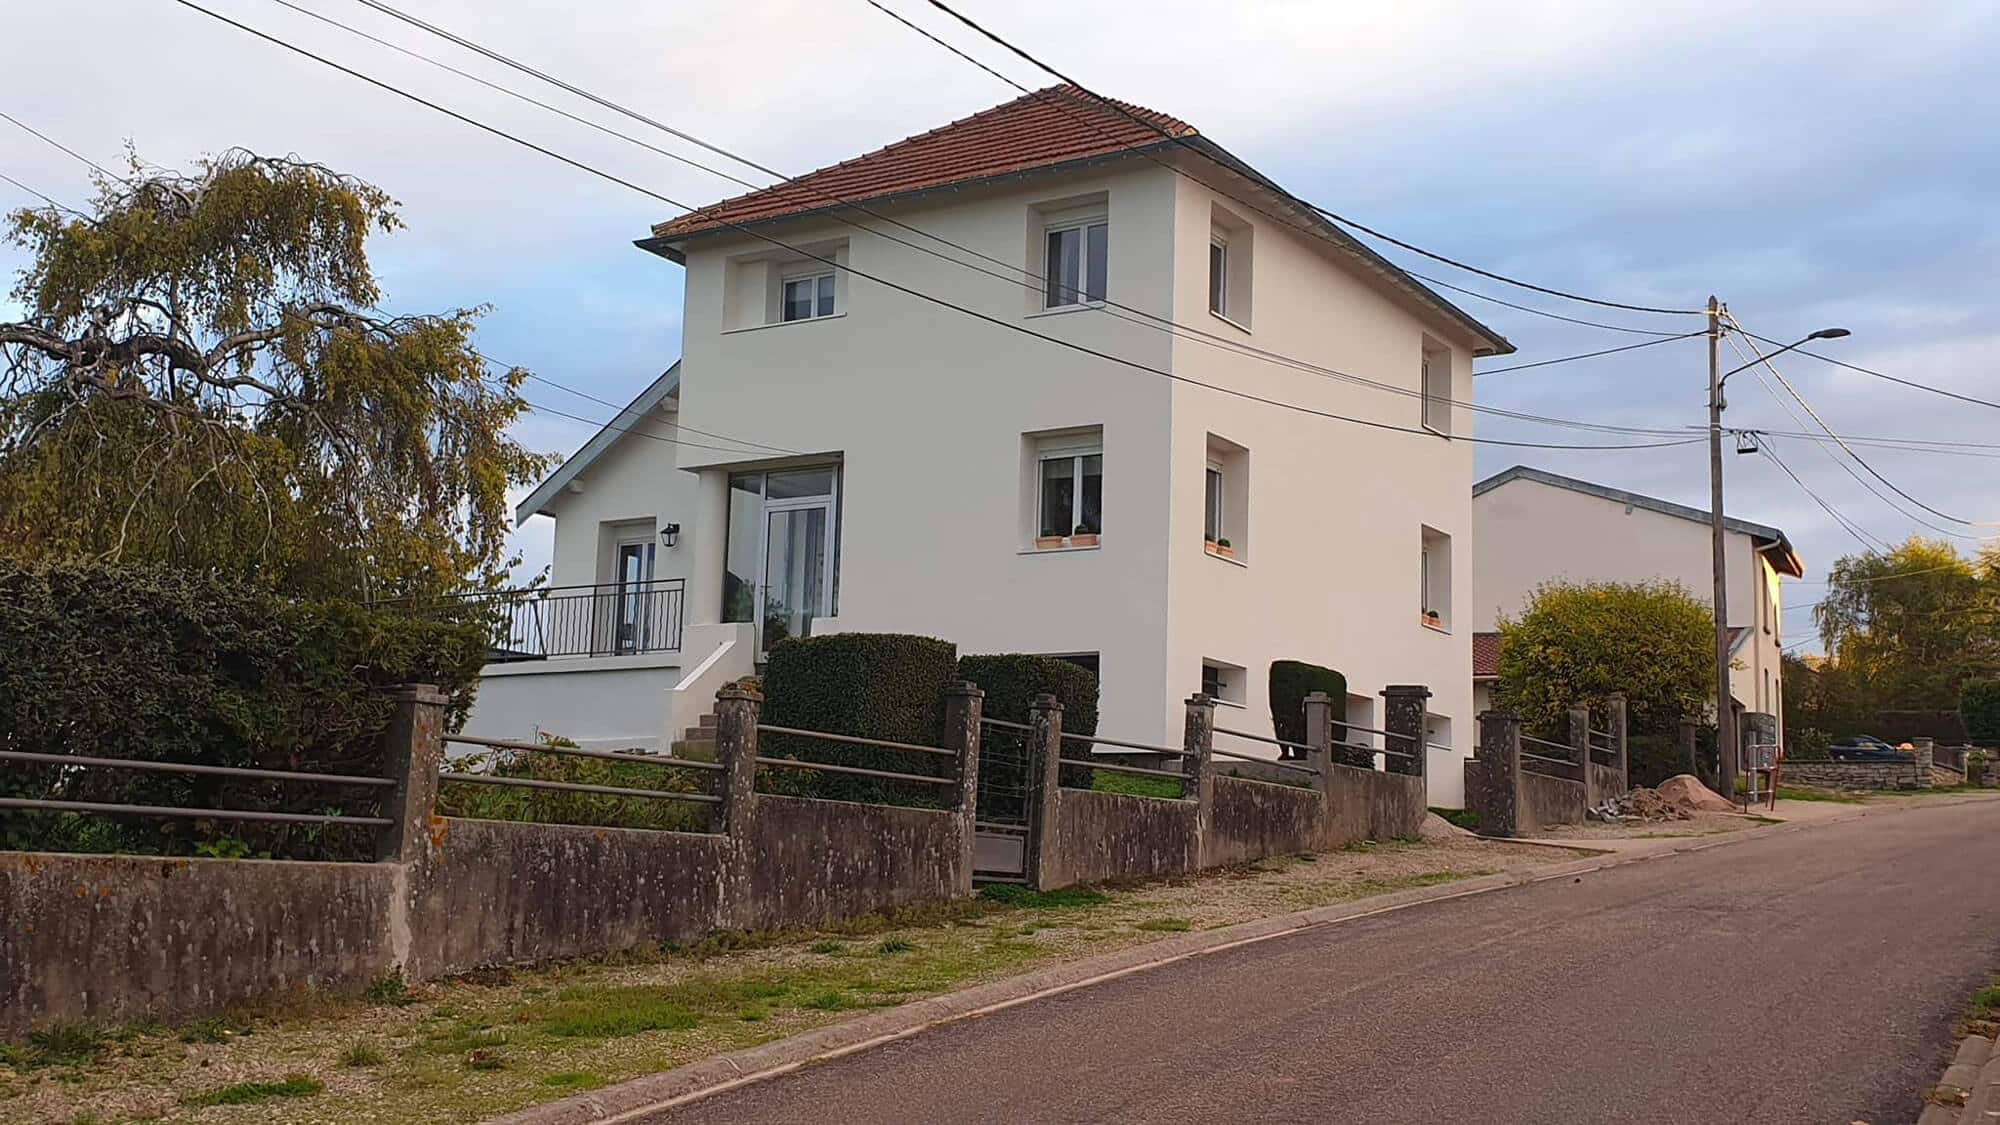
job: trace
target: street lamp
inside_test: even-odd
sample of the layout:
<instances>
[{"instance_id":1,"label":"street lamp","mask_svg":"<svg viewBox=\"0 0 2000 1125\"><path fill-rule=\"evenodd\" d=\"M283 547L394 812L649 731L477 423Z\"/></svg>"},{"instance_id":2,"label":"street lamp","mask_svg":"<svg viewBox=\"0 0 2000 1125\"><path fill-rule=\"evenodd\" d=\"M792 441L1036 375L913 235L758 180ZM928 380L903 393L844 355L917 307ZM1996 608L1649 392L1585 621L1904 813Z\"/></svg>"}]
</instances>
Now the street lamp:
<instances>
[{"instance_id":1,"label":"street lamp","mask_svg":"<svg viewBox=\"0 0 2000 1125\"><path fill-rule=\"evenodd\" d=\"M1718 373L1722 307L1712 295L1707 305L1710 379L1709 432L1711 491L1711 530L1716 686L1715 700L1718 735L1718 786L1725 797L1733 800L1739 753L1738 734L1731 709L1732 699L1728 688L1730 656L1727 598L1725 531L1722 469L1721 414L1726 407L1724 385L1729 377L1816 340L1842 338L1851 334L1847 328L1826 327L1725 373Z\"/></svg>"}]
</instances>

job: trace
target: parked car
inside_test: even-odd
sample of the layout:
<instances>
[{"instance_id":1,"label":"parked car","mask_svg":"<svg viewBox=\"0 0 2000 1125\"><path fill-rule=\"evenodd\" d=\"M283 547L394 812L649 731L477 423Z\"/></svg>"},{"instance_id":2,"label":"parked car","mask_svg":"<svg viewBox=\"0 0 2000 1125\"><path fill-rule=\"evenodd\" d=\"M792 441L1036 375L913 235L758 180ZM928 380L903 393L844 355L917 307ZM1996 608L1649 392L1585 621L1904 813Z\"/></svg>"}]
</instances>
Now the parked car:
<instances>
[{"instance_id":1,"label":"parked car","mask_svg":"<svg viewBox=\"0 0 2000 1125\"><path fill-rule=\"evenodd\" d=\"M1904 752L1883 740L1870 735L1850 735L1834 741L1828 748L1829 755L1833 760L1848 761L1899 761L1905 756Z\"/></svg>"}]
</instances>

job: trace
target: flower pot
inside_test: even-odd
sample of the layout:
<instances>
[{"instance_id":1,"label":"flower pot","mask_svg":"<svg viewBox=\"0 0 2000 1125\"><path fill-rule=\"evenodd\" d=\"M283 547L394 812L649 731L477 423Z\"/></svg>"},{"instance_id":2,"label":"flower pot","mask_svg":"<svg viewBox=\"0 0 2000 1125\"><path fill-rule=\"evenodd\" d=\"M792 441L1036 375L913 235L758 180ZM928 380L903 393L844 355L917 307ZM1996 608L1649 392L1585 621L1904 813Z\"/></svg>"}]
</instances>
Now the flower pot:
<instances>
[{"instance_id":1,"label":"flower pot","mask_svg":"<svg viewBox=\"0 0 2000 1125\"><path fill-rule=\"evenodd\" d=\"M1210 553L1219 557L1232 560L1236 558L1236 551L1230 546L1212 542L1206 545Z\"/></svg>"},{"instance_id":2,"label":"flower pot","mask_svg":"<svg viewBox=\"0 0 2000 1125\"><path fill-rule=\"evenodd\" d=\"M1062 536L1038 536L1035 540L1036 549L1053 549L1063 547L1064 541Z\"/></svg>"},{"instance_id":3,"label":"flower pot","mask_svg":"<svg viewBox=\"0 0 2000 1125\"><path fill-rule=\"evenodd\" d=\"M1424 613L1421 617L1422 622L1427 625L1433 627L1441 627L1441 616L1433 612L1431 613Z\"/></svg>"},{"instance_id":4,"label":"flower pot","mask_svg":"<svg viewBox=\"0 0 2000 1125\"><path fill-rule=\"evenodd\" d=\"M1078 533L1070 536L1068 542L1071 547L1096 547L1099 542L1099 535L1095 533Z\"/></svg>"}]
</instances>

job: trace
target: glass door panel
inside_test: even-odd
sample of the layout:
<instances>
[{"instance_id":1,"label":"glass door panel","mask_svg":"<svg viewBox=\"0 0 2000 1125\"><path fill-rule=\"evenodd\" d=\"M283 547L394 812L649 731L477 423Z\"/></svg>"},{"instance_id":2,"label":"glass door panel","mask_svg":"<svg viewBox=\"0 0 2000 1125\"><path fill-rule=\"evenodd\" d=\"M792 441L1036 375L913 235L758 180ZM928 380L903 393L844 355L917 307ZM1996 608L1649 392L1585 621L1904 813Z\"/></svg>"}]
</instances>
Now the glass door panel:
<instances>
[{"instance_id":1,"label":"glass door panel","mask_svg":"<svg viewBox=\"0 0 2000 1125\"><path fill-rule=\"evenodd\" d=\"M812 619L827 614L830 557L828 535L831 513L829 502L776 508L767 512L761 647L765 652L782 639L810 635Z\"/></svg>"}]
</instances>

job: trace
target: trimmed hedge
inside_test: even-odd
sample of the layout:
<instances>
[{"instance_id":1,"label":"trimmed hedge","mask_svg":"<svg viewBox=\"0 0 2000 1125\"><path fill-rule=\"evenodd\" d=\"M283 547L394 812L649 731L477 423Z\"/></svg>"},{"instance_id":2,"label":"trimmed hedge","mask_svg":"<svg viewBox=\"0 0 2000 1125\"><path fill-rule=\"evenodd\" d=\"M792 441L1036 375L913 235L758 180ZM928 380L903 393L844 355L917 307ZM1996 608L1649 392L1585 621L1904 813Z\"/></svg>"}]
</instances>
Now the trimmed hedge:
<instances>
[{"instance_id":1,"label":"trimmed hedge","mask_svg":"<svg viewBox=\"0 0 2000 1125\"><path fill-rule=\"evenodd\" d=\"M385 688L403 682L435 683L451 696L449 723L463 722L487 649L479 627L337 602L294 600L232 578L153 567L0 564L0 747L16 751L380 776L383 766L381 739L393 707ZM360 859L372 857L373 841L367 829L167 818L107 818L55 812L16 812L0 820L0 845L7 848ZM118 770L10 767L0 771L0 794L112 803L370 814L380 794L355 788Z\"/></svg>"},{"instance_id":2,"label":"trimmed hedge","mask_svg":"<svg viewBox=\"0 0 2000 1125\"><path fill-rule=\"evenodd\" d=\"M1307 735L1303 707L1306 697L1314 692L1324 692L1334 701L1337 709L1333 736L1336 741L1346 741L1345 726L1339 721L1344 715L1347 690L1345 676L1336 670L1300 661L1278 660L1271 663L1268 674L1268 696L1273 729L1276 737L1289 742L1307 743ZM1356 751L1343 751L1339 760L1365 768L1373 768L1373 756ZM1295 757L1294 752L1285 749L1284 757Z\"/></svg>"},{"instance_id":3,"label":"trimmed hedge","mask_svg":"<svg viewBox=\"0 0 2000 1125\"><path fill-rule=\"evenodd\" d=\"M957 668L955 645L940 639L903 634L843 633L784 640L771 650L763 678L763 721L774 725L937 747L941 738L943 698ZM938 806L950 796L942 786L781 768L760 769L760 786L770 791L791 795ZM949 775L954 767L942 756L848 745L796 736L760 735L759 754L912 774Z\"/></svg>"},{"instance_id":4,"label":"trimmed hedge","mask_svg":"<svg viewBox=\"0 0 2000 1125\"><path fill-rule=\"evenodd\" d=\"M1960 689L1959 710L1965 738L1974 744L1987 747L2000 746L2000 680L1980 680L1963 682Z\"/></svg>"},{"instance_id":5,"label":"trimmed hedge","mask_svg":"<svg viewBox=\"0 0 2000 1125\"><path fill-rule=\"evenodd\" d=\"M958 678L975 684L984 691L983 716L1014 723L1027 723L1031 702L1039 694L1053 694L1063 705L1062 723L1064 732L1094 736L1099 724L1099 685L1095 673L1057 657L1029 654L966 655L958 661ZM1014 815L1015 794L1024 791L1027 775L1022 732L989 726L982 731L980 797L982 810L998 815ZM1090 789L1094 772L1084 767L1064 766L1063 784ZM1086 761L1092 757L1090 744L1066 740L1060 753L1064 759Z\"/></svg>"}]
</instances>

